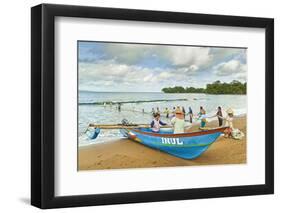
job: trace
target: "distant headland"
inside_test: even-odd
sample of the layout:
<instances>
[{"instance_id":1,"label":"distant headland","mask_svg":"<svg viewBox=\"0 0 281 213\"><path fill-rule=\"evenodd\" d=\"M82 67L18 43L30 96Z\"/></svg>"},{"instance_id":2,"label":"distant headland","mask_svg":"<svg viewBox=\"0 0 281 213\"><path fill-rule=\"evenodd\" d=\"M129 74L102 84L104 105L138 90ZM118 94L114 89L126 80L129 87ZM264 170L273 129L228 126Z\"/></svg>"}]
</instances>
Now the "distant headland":
<instances>
[{"instance_id":1,"label":"distant headland","mask_svg":"<svg viewBox=\"0 0 281 213\"><path fill-rule=\"evenodd\" d=\"M162 92L167 93L197 93L216 94L246 94L246 91L247 83L242 83L236 80L231 81L233 82L227 83L219 81L216 81L210 84L207 84L205 88L186 87L178 86L172 87L162 88Z\"/></svg>"}]
</instances>

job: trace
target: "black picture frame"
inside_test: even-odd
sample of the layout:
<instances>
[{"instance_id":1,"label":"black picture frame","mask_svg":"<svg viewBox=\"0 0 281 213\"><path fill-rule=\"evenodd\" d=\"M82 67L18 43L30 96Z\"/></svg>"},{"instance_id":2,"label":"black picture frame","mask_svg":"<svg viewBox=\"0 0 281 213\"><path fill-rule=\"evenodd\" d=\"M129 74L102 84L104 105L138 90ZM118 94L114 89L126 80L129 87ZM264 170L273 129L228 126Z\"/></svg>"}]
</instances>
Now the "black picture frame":
<instances>
[{"instance_id":1,"label":"black picture frame","mask_svg":"<svg viewBox=\"0 0 281 213\"><path fill-rule=\"evenodd\" d=\"M200 14L143 10L121 9L95 7L42 4L31 8L31 204L37 207L45 209L52 208L114 204L148 202L176 200L206 198L268 194L274 193L274 19L264 18ZM265 59L266 110L265 159L265 184L257 185L235 186L216 187L210 188L185 189L121 193L63 196L56 197L54 194L55 186L54 154L55 148L55 87L54 83L55 75L54 62L55 58L54 29L54 25L55 17L67 17L94 18L117 20L126 20L151 22L174 23L208 25L245 27L265 29L266 38Z\"/></svg>"}]
</instances>

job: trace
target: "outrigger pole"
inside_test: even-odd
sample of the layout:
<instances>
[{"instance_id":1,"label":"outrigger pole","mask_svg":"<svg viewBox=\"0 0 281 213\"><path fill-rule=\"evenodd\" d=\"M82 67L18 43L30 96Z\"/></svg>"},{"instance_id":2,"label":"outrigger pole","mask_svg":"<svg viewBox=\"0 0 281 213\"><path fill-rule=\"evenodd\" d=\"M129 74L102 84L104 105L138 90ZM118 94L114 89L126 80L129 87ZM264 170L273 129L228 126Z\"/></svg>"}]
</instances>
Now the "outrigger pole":
<instances>
[{"instance_id":1,"label":"outrigger pole","mask_svg":"<svg viewBox=\"0 0 281 213\"><path fill-rule=\"evenodd\" d=\"M126 125L120 124L94 124L90 123L88 127L98 128L103 129L127 129L144 128L150 128L150 125L148 124L130 124ZM172 128L172 126L166 125L165 126L161 126L161 128Z\"/></svg>"},{"instance_id":2,"label":"outrigger pole","mask_svg":"<svg viewBox=\"0 0 281 213\"><path fill-rule=\"evenodd\" d=\"M101 129L128 129L145 128L150 128L150 125L148 124L94 124L90 123L84 133L85 134L86 134L88 130L90 134L88 136L89 138L94 139L99 135ZM172 128L172 126L164 125L166 126L162 126L159 128ZM94 131L89 131L89 128L94 128Z\"/></svg>"}]
</instances>

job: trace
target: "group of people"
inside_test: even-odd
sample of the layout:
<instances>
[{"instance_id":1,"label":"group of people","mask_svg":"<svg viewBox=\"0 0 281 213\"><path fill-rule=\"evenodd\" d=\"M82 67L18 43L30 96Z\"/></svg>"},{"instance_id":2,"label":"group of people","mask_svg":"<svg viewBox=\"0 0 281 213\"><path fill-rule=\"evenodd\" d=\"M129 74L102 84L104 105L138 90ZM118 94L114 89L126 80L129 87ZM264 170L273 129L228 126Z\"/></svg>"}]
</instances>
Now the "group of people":
<instances>
[{"instance_id":1,"label":"group of people","mask_svg":"<svg viewBox=\"0 0 281 213\"><path fill-rule=\"evenodd\" d=\"M171 120L171 124L173 125L174 129L174 133L176 134L180 133L184 133L185 129L185 123L184 114L181 109L176 109L174 113L175 113L175 117L174 115ZM151 123L151 128L153 132L159 132L161 127L166 125L168 124L160 120L160 113L157 112L153 114L153 118L154 117Z\"/></svg>"},{"instance_id":2,"label":"group of people","mask_svg":"<svg viewBox=\"0 0 281 213\"><path fill-rule=\"evenodd\" d=\"M200 109L198 114L197 115L197 119L200 120L200 128L205 128L207 123L207 119L208 118L217 117L218 121L218 125L219 127L223 126L223 121L225 121L225 126L229 127L225 130L225 136L227 137L231 136L231 133L233 129L233 120L234 114L233 110L229 108L226 112L228 116L224 117L223 115L221 106L218 106L216 114L212 116L208 117L207 117L206 113L206 110L202 107L204 106L200 106ZM192 123L194 115L191 107L189 107L189 109L188 113L186 113L184 107L179 107L179 106L173 108L171 119L171 124L173 125L174 129L174 133L176 134L185 132L185 116L189 114L189 122ZM153 115L153 119L151 123L151 127L153 132L159 132L161 127L166 125L168 124L162 121L161 122L160 116L161 116L159 108L157 107L156 112L153 107L152 111ZM164 113L168 119L170 116L168 108L165 108Z\"/></svg>"},{"instance_id":3,"label":"group of people","mask_svg":"<svg viewBox=\"0 0 281 213\"><path fill-rule=\"evenodd\" d=\"M173 107L171 111L170 109L166 107L163 112L163 114L164 114L166 118L172 118L176 116L176 111L182 110L180 111L183 113L184 119L186 115L189 115L189 119L190 123L192 123L193 113L192 109L190 106L188 111L186 114L186 111L184 107L176 106L178 107ZM153 116L156 113L161 114L161 112L158 106L155 110L155 108L152 108L151 113Z\"/></svg>"}]
</instances>

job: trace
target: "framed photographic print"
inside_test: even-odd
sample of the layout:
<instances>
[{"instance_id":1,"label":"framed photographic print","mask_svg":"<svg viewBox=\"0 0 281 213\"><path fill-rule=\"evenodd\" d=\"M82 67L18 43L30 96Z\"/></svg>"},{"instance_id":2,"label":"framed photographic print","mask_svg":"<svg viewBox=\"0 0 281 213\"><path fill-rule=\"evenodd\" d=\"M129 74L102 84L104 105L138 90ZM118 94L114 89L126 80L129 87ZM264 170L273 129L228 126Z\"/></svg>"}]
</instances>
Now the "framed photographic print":
<instances>
[{"instance_id":1,"label":"framed photographic print","mask_svg":"<svg viewBox=\"0 0 281 213\"><path fill-rule=\"evenodd\" d=\"M269 18L244 17L186 13L77 6L43 4L31 8L31 59L32 119L31 162L31 204L41 208L52 208L145 202L267 194L272 194L274 190L274 20Z\"/></svg>"}]
</instances>

